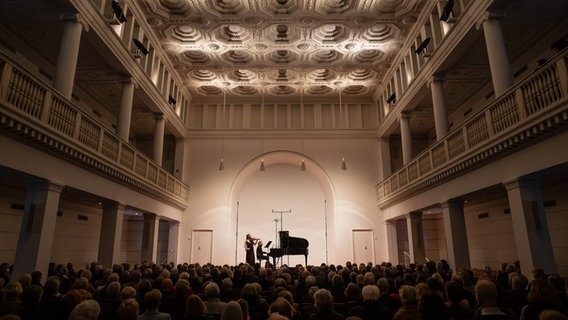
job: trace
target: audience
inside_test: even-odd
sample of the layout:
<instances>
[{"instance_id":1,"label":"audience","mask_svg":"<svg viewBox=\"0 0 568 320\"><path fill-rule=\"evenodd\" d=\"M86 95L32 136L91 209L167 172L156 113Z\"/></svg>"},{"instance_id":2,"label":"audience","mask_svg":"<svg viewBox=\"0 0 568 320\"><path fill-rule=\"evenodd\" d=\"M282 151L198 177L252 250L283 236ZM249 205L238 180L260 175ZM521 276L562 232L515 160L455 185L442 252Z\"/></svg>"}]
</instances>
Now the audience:
<instances>
[{"instance_id":1,"label":"audience","mask_svg":"<svg viewBox=\"0 0 568 320\"><path fill-rule=\"evenodd\" d=\"M343 319L363 320L370 319L470 320L485 319L528 320L564 320L568 314L568 298L566 288L566 277L556 274L546 274L542 268L535 267L531 272L531 282L521 273L517 262L510 264L504 263L498 273L486 265L476 273L471 270L460 269L454 274L447 262L436 263L432 261L404 266L385 262L378 265L347 262L343 265L291 266L283 265L278 268L269 263L251 266L246 264L217 266L212 264L160 264L144 262L139 264L117 264L106 267L94 262L76 270L73 264L50 264L43 283L44 274L35 270L16 279L11 276L11 265L0 263L0 319L96 320L126 320L151 319L198 320L239 319L250 320L283 319L294 320Z\"/></svg>"}]
</instances>

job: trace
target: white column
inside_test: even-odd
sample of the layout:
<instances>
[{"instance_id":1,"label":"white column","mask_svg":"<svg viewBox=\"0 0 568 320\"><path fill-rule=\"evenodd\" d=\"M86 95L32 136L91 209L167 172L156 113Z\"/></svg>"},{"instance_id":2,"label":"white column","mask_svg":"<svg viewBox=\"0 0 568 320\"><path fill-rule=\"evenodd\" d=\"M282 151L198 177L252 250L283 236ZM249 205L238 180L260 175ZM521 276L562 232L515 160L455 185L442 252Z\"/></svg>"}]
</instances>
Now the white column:
<instances>
[{"instance_id":1,"label":"white column","mask_svg":"<svg viewBox=\"0 0 568 320\"><path fill-rule=\"evenodd\" d=\"M403 164L407 164L412 158L412 138L411 134L409 120L410 122L410 113L405 112L401 113L400 120L401 140L402 144Z\"/></svg>"},{"instance_id":2,"label":"white column","mask_svg":"<svg viewBox=\"0 0 568 320\"><path fill-rule=\"evenodd\" d=\"M178 258L179 239L180 231L180 222L176 221L169 221L168 246L168 258L167 262L174 262L174 264L177 264Z\"/></svg>"},{"instance_id":3,"label":"white column","mask_svg":"<svg viewBox=\"0 0 568 320\"><path fill-rule=\"evenodd\" d=\"M541 183L540 178L517 178L519 179L505 183L507 191L518 257L521 265L521 269L523 273L528 274L533 268L537 266L542 268L549 274L557 272L551 240L541 194Z\"/></svg>"},{"instance_id":4,"label":"white column","mask_svg":"<svg viewBox=\"0 0 568 320\"><path fill-rule=\"evenodd\" d=\"M435 123L436 133L436 137L439 142L448 132L449 130L449 124L445 98L444 99L443 84L444 80L439 76L434 75L432 80L431 85L430 83L433 105L433 110Z\"/></svg>"},{"instance_id":5,"label":"white column","mask_svg":"<svg viewBox=\"0 0 568 320\"><path fill-rule=\"evenodd\" d=\"M143 232L141 254L141 261L156 262L157 256L158 237L159 231L159 223L160 219L158 215L145 213L144 218Z\"/></svg>"},{"instance_id":6,"label":"white column","mask_svg":"<svg viewBox=\"0 0 568 320\"><path fill-rule=\"evenodd\" d=\"M423 231L422 212L412 212L406 216L408 235L410 256L412 261L409 262L413 263L415 262L420 263L425 262L426 254L425 256L424 238Z\"/></svg>"},{"instance_id":7,"label":"white column","mask_svg":"<svg viewBox=\"0 0 568 320\"><path fill-rule=\"evenodd\" d=\"M158 165L162 166L163 147L164 141L165 123L164 114L154 114L155 124L155 128L153 144L153 159Z\"/></svg>"},{"instance_id":8,"label":"white column","mask_svg":"<svg viewBox=\"0 0 568 320\"><path fill-rule=\"evenodd\" d=\"M120 252L122 235L125 205L114 202L105 202L103 205L103 211L100 234L98 253L98 261L105 266L112 267L112 265L120 262L121 260Z\"/></svg>"},{"instance_id":9,"label":"white column","mask_svg":"<svg viewBox=\"0 0 568 320\"><path fill-rule=\"evenodd\" d=\"M470 269L471 267L468 244L463 202L462 200L449 200L449 201L441 203L443 213L444 231L446 241L448 260L451 267L455 270L461 268Z\"/></svg>"},{"instance_id":10,"label":"white column","mask_svg":"<svg viewBox=\"0 0 568 320\"><path fill-rule=\"evenodd\" d=\"M186 151L186 139L184 138L176 138L175 151L174 168L174 172L173 174L177 179L182 180L183 178L184 169L186 165L185 157Z\"/></svg>"},{"instance_id":11,"label":"white column","mask_svg":"<svg viewBox=\"0 0 568 320\"><path fill-rule=\"evenodd\" d=\"M79 18L80 18L78 14L62 14L61 19L65 22L65 26L57 62L53 83L54 88L59 91L62 95L71 100L76 69L83 26Z\"/></svg>"},{"instance_id":12,"label":"white column","mask_svg":"<svg viewBox=\"0 0 568 320\"><path fill-rule=\"evenodd\" d=\"M386 229L388 256L389 261L395 265L399 263L398 248L397 227L396 221L386 221Z\"/></svg>"},{"instance_id":13,"label":"white column","mask_svg":"<svg viewBox=\"0 0 568 320\"><path fill-rule=\"evenodd\" d=\"M500 24L499 19L503 18L504 14L499 14L488 12L483 24L483 28L491 72L495 95L497 98L513 85L513 79L512 72L510 67L506 48Z\"/></svg>"},{"instance_id":14,"label":"white column","mask_svg":"<svg viewBox=\"0 0 568 320\"><path fill-rule=\"evenodd\" d=\"M391 175L392 173L391 161L390 146L390 142L388 138L380 138L379 141L379 153L380 151L379 157L381 160L380 166L381 170L381 179L385 179Z\"/></svg>"},{"instance_id":15,"label":"white column","mask_svg":"<svg viewBox=\"0 0 568 320\"><path fill-rule=\"evenodd\" d=\"M12 278L17 279L25 273L37 270L47 276L51 256L60 197L63 186L41 179L34 179L27 182L27 190L24 210L17 247Z\"/></svg>"},{"instance_id":16,"label":"white column","mask_svg":"<svg viewBox=\"0 0 568 320\"><path fill-rule=\"evenodd\" d=\"M118 118L117 133L123 140L127 142L129 141L129 137L131 121L132 109L134 90L135 86L131 77L122 81L122 90L120 106Z\"/></svg>"}]
</instances>

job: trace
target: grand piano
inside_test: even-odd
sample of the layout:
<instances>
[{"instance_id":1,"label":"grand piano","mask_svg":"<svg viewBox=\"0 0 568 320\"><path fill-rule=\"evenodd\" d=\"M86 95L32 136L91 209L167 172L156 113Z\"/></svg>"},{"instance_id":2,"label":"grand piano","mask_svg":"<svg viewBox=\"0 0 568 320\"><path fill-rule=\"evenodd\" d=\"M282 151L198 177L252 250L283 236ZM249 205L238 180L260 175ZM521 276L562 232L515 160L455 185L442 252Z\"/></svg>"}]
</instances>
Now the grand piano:
<instances>
[{"instance_id":1,"label":"grand piano","mask_svg":"<svg viewBox=\"0 0 568 320\"><path fill-rule=\"evenodd\" d=\"M304 238L294 237L289 236L289 231L279 231L279 240L280 248L271 248L267 256L273 257L273 265L276 265L276 258L282 257L286 255L304 255L305 259L305 265L307 265L308 248L309 244L308 240Z\"/></svg>"}]
</instances>

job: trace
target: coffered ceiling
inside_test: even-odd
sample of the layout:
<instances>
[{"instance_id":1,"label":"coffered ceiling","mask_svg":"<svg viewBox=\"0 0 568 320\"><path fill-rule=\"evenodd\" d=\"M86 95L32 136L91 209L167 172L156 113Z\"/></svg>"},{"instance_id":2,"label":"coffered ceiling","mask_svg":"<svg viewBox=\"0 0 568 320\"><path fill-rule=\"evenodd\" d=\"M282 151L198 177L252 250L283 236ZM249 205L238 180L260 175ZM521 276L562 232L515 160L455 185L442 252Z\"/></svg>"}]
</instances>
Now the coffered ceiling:
<instances>
[{"instance_id":1,"label":"coffered ceiling","mask_svg":"<svg viewBox=\"0 0 568 320\"><path fill-rule=\"evenodd\" d=\"M343 95L371 96L375 92L415 23L426 1L414 0L227 0L205 1L169 0L146 0L140 5L148 22L160 40L162 46L189 90L194 97L227 94L241 96L316 96L337 95L340 89Z\"/></svg>"}]
</instances>

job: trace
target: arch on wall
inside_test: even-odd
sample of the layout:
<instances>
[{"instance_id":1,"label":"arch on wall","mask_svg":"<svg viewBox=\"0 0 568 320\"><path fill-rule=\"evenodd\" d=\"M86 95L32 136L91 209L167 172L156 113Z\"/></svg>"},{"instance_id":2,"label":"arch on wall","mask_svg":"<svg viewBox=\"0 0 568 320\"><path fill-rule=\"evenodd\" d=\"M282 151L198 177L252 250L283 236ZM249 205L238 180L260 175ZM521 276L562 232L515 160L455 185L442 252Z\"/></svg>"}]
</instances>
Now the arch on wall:
<instances>
[{"instance_id":1,"label":"arch on wall","mask_svg":"<svg viewBox=\"0 0 568 320\"><path fill-rule=\"evenodd\" d=\"M295 166L300 170L300 166L303 160L305 167L305 172L313 177L319 184L325 198L326 238L326 260L332 260L337 254L333 249L337 247L335 244L336 225L335 192L333 184L329 176L320 164L313 159L301 153L287 150L279 150L264 153L252 159L241 168L235 177L231 186L229 194L229 200L231 211L231 229L235 237L235 247L239 246L244 238L244 235L238 234L239 199L238 198L245 184L251 179L252 175L258 172L263 161L267 171L272 166L280 164L285 164ZM235 263L237 263L237 250L235 250Z\"/></svg>"}]
</instances>

